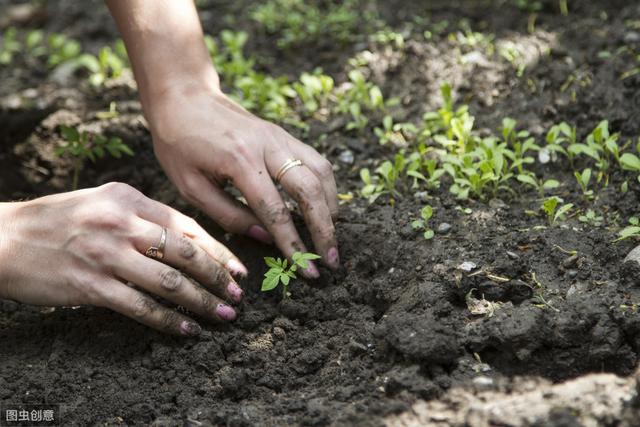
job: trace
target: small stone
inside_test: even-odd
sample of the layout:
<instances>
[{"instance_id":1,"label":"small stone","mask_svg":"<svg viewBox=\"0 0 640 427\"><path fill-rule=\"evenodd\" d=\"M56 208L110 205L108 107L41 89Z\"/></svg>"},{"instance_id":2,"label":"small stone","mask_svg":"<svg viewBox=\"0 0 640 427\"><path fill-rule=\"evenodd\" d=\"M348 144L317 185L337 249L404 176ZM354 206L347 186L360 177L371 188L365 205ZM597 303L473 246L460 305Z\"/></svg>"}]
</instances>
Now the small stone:
<instances>
[{"instance_id":1,"label":"small stone","mask_svg":"<svg viewBox=\"0 0 640 427\"><path fill-rule=\"evenodd\" d=\"M542 164L546 164L550 162L551 158L551 153L549 149L547 148L542 148L538 153L538 161Z\"/></svg>"},{"instance_id":2,"label":"small stone","mask_svg":"<svg viewBox=\"0 0 640 427\"><path fill-rule=\"evenodd\" d=\"M340 153L339 157L339 161L344 164L349 165L353 164L354 162L354 155L352 151L350 150L345 150Z\"/></svg>"},{"instance_id":3,"label":"small stone","mask_svg":"<svg viewBox=\"0 0 640 427\"><path fill-rule=\"evenodd\" d=\"M563 259L562 266L563 268L567 269L576 265L579 259L579 255L575 254L568 257L564 260Z\"/></svg>"},{"instance_id":4,"label":"small stone","mask_svg":"<svg viewBox=\"0 0 640 427\"><path fill-rule=\"evenodd\" d=\"M418 265L415 267L415 271L419 272L420 271L424 268L420 265Z\"/></svg>"},{"instance_id":5,"label":"small stone","mask_svg":"<svg viewBox=\"0 0 640 427\"><path fill-rule=\"evenodd\" d=\"M427 202L429 199L429 193L426 191L422 191L414 193L414 197L415 199L423 202Z\"/></svg>"},{"instance_id":6,"label":"small stone","mask_svg":"<svg viewBox=\"0 0 640 427\"><path fill-rule=\"evenodd\" d=\"M477 268L477 264L471 261L466 261L462 263L457 267L458 269L468 273Z\"/></svg>"},{"instance_id":7,"label":"small stone","mask_svg":"<svg viewBox=\"0 0 640 427\"><path fill-rule=\"evenodd\" d=\"M519 259L519 255L516 253L511 251L507 251L506 253L509 258L515 260Z\"/></svg>"},{"instance_id":8,"label":"small stone","mask_svg":"<svg viewBox=\"0 0 640 427\"><path fill-rule=\"evenodd\" d=\"M478 386L481 388L489 388L493 386L494 385L494 381L491 377L483 376L478 376L473 379L473 381L474 385Z\"/></svg>"},{"instance_id":9,"label":"small stone","mask_svg":"<svg viewBox=\"0 0 640 427\"><path fill-rule=\"evenodd\" d=\"M451 229L452 228L451 224L444 222L442 223L440 223L437 228L438 233L443 234L444 234L448 233Z\"/></svg>"},{"instance_id":10,"label":"small stone","mask_svg":"<svg viewBox=\"0 0 640 427\"><path fill-rule=\"evenodd\" d=\"M573 278L577 277L578 273L578 271L573 269L572 270L568 270L567 274L569 278Z\"/></svg>"},{"instance_id":11,"label":"small stone","mask_svg":"<svg viewBox=\"0 0 640 427\"><path fill-rule=\"evenodd\" d=\"M632 31L625 34L624 39L623 39L625 43L639 43L640 41L640 33L635 31Z\"/></svg>"}]
</instances>

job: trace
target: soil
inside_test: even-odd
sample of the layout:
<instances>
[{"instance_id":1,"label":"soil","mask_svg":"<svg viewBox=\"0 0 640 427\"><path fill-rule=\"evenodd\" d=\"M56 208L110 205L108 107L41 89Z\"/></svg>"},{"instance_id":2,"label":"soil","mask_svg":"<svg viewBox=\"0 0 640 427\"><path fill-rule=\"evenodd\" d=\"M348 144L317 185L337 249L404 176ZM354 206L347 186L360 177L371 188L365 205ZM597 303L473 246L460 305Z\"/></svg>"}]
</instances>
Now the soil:
<instances>
[{"instance_id":1,"label":"soil","mask_svg":"<svg viewBox=\"0 0 640 427\"><path fill-rule=\"evenodd\" d=\"M580 425L635 426L640 416L636 387L640 332L638 268L622 262L635 242L611 243L622 224L637 212L640 185L631 175L615 172L593 207L606 218L603 227L586 226L575 217L549 228L542 217L524 214L540 205L533 191L486 201L460 202L443 186L427 195L408 191L392 205L383 198L371 205L359 196L342 205L338 229L343 268L335 274L324 269L318 282L295 281L289 300L259 291L265 256L276 251L241 237L225 235L208 219L182 201L157 164L130 76L97 93L75 76L68 82L53 81L46 73L20 65L0 69L0 200L26 199L69 189L70 165L53 154L59 124L71 124L121 137L137 152L134 158L101 161L82 171L82 187L120 180L194 217L245 261L252 274L242 284L247 294L238 320L230 326L208 325L200 338L189 340L162 335L110 311L90 307L49 309L0 300L0 402L62 403L64 425L268 425L426 425L430 411L474 406L475 416L441 419L440 425ZM620 75L634 66L632 56L621 53L605 58L600 52L640 46L640 36L627 23L640 18L640 5L630 1L572 1L569 17L558 15L553 2L538 14L535 33L527 33L528 15L503 1L370 2L384 20L398 30L419 15L430 20L416 23L403 53L362 41L315 51L312 45L295 50L295 54L272 50L276 44L243 15L252 2L209 1L201 10L206 33L230 26L220 16L236 16L234 27L251 33L250 52L263 59L261 67L273 75L293 75L319 66L343 81L348 58L366 48L374 55L370 76L388 95L401 99L397 114L414 122L440 105L439 84L450 81L457 99L468 103L480 129L497 129L503 117L517 118L519 125L541 139L550 125L565 120L577 125L582 136L605 117L625 141L640 136L640 75L622 80ZM331 124L312 120L309 135L290 130L322 151L334 163L340 193L359 191L358 170L390 157L395 149L377 144L371 128L359 136ZM576 410L563 410L569 403L559 399L533 415L492 420L476 403L503 399L505 394L529 400L531 390L565 386L563 380L581 381L587 397L611 386L609 397L623 395L605 416L598 416L591 402ZM118 36L102 2L67 0L48 4L39 26L78 38L91 50ZM446 18L452 24L465 17L473 29L494 33L497 41L520 41L526 48L527 68L521 78L505 60L457 47L444 35L426 41L421 32ZM567 165L551 162L538 170L562 181L562 198L585 209L591 205L583 200ZM434 227L447 223L452 227L428 242L410 227L426 197L434 209ZM468 295L491 302L489 314L471 314ZM118 101L120 117L98 120L95 112L107 110L110 101ZM342 163L338 157L347 149L356 156L353 164ZM591 373L608 373L595 378L607 386L586 386ZM493 394L476 397L478 384L491 388ZM621 183L631 177L628 193L620 192Z\"/></svg>"}]
</instances>

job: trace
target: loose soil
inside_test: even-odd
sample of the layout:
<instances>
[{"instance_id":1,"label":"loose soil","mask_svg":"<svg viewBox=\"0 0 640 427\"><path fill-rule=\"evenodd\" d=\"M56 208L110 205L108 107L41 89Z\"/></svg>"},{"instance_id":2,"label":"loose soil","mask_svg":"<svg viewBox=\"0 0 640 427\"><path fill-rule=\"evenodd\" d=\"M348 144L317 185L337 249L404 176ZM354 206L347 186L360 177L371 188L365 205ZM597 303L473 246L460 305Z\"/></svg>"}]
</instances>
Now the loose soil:
<instances>
[{"instance_id":1,"label":"loose soil","mask_svg":"<svg viewBox=\"0 0 640 427\"><path fill-rule=\"evenodd\" d=\"M62 403L64 425L364 425L426 425L423 408L462 408L474 399L451 398L452 389L471 397L479 384L497 394L525 395L533 388L605 371L604 382L625 397L615 413L600 417L587 404L581 413L556 408L531 417L504 418L501 425L580 425L585 414L601 426L638 425L639 413L634 380L640 349L640 316L632 306L640 301L637 270L621 262L635 243L610 244L620 226L637 212L640 187L632 176L627 194L618 189L630 175L612 174L610 185L600 191L594 208L605 216L605 227L589 227L574 218L544 229L545 218L524 214L541 203L531 191L484 202L460 202L443 187L426 195L409 191L392 206L383 198L371 205L359 197L342 205L338 229L343 267L337 274L324 270L318 282L295 281L290 300L259 292L264 257L276 251L241 237L225 235L208 219L181 200L156 163L135 91L125 79L97 92L75 77L65 85L21 64L0 71L0 200L25 199L68 189L70 165L53 154L59 124L83 125L87 129L122 137L137 153L132 159L102 161L85 169L80 180L84 187L120 180L192 216L240 256L253 273L242 284L247 293L238 320L229 326L209 325L197 340L164 336L110 311L90 307L46 309L0 300L0 402ZM403 53L366 42L325 48L318 53L311 45L289 53L272 50L275 43L242 14L252 2L212 1L201 12L207 33L230 26L218 17L238 15L236 27L251 32L251 52L264 59L263 69L274 75L291 75L320 66L340 80L344 78L348 58L366 48L374 55L370 74L386 95L400 98L399 116L415 122L442 102L437 88L449 80L459 101L468 103L480 129L495 129L507 115L541 139L550 125L565 120L577 124L582 136L605 117L624 140L640 136L639 76L620 81L620 75L635 65L625 54L604 58L597 53L626 45L639 48L640 36L624 23L640 19L640 5L624 1L571 2L571 14L562 18L552 6L540 12L534 34L526 32L528 15L501 1L370 2L394 29L420 15L434 21L467 19L471 27L526 46L527 70L519 78L510 64L491 56L459 50L446 37L418 38L430 24L418 23ZM340 193L359 191L358 170L392 156L393 148L380 146L370 130L360 136L342 131L335 123L314 121L306 138L334 163ZM67 0L49 4L41 26L79 38L91 50L118 37L102 2ZM435 210L433 226L449 223L451 228L427 243L410 225L427 198ZM561 197L587 209L567 165L551 163L538 170L563 182ZM492 303L492 313L472 315L466 297L470 294ZM95 112L107 110L110 101L118 101L120 117L100 121ZM478 416L436 425L484 425ZM354 153L355 163L343 164L338 157L347 149ZM476 265L470 272L459 267L466 261Z\"/></svg>"}]
</instances>

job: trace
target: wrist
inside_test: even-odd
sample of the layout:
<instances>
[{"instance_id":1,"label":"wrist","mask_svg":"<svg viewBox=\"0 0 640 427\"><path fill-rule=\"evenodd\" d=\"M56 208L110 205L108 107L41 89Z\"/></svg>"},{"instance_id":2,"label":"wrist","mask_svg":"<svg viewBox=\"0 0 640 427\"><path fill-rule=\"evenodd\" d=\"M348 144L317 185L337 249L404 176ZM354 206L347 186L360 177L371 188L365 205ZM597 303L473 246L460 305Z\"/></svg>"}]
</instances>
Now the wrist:
<instances>
[{"instance_id":1,"label":"wrist","mask_svg":"<svg viewBox=\"0 0 640 427\"><path fill-rule=\"evenodd\" d=\"M0 298L10 298L9 291L9 279L6 268L16 261L11 259L11 251L12 241L11 236L15 233L16 221L17 216L16 211L21 203L17 202L11 203L0 203Z\"/></svg>"}]
</instances>

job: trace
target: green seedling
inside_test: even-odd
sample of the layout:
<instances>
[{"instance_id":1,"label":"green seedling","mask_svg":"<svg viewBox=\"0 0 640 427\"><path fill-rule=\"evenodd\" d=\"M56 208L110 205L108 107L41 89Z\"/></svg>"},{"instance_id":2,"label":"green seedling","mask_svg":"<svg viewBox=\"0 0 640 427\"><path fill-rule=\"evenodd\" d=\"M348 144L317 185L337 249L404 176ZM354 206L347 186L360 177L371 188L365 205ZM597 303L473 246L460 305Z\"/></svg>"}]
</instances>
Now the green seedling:
<instances>
[{"instance_id":1,"label":"green seedling","mask_svg":"<svg viewBox=\"0 0 640 427\"><path fill-rule=\"evenodd\" d=\"M295 252L292 256L292 261L290 265L287 259L269 257L265 257L264 260L269 269L264 275L261 288L263 292L269 291L275 289L281 282L282 286L283 298L289 298L291 294L288 289L291 279L297 278L296 274L297 268L306 269L309 265L309 261L321 258L320 256L312 253L307 253Z\"/></svg>"},{"instance_id":2,"label":"green seedling","mask_svg":"<svg viewBox=\"0 0 640 427\"><path fill-rule=\"evenodd\" d=\"M584 214L579 216L578 220L590 226L596 227L600 227L602 225L604 220L603 216L598 215L594 210L590 209Z\"/></svg>"},{"instance_id":3,"label":"green seedling","mask_svg":"<svg viewBox=\"0 0 640 427\"><path fill-rule=\"evenodd\" d=\"M557 221L565 218L567 213L573 208L573 204L571 203L561 205L562 199L556 196L548 197L541 205L541 210L547 215L547 219L550 225L554 225Z\"/></svg>"},{"instance_id":4,"label":"green seedling","mask_svg":"<svg viewBox=\"0 0 640 427\"><path fill-rule=\"evenodd\" d=\"M575 155L564 146L566 145L571 146L577 143L577 130L575 126L573 127L563 121L562 123L552 126L549 130L546 136L547 145L541 150L542 153L547 152L551 160L555 161L557 154L565 156L569 161L572 168L573 166Z\"/></svg>"},{"instance_id":5,"label":"green seedling","mask_svg":"<svg viewBox=\"0 0 640 427\"><path fill-rule=\"evenodd\" d=\"M54 33L48 36L47 43L49 57L47 61L48 65L52 68L56 67L61 64L68 61L77 59L81 54L81 46L79 42L68 38L61 34Z\"/></svg>"},{"instance_id":6,"label":"green seedling","mask_svg":"<svg viewBox=\"0 0 640 427\"><path fill-rule=\"evenodd\" d=\"M103 158L107 153L115 158L121 158L123 154L133 156L134 154L130 147L123 143L121 139L117 137L108 138L101 135L92 135L85 131L81 132L74 128L66 126L61 126L61 133L65 140L65 144L55 149L55 154L59 156L68 155L72 158L73 164L73 173L72 190L76 190L78 186L79 175L83 167L85 161L88 159L94 162L99 158Z\"/></svg>"},{"instance_id":7,"label":"green seedling","mask_svg":"<svg viewBox=\"0 0 640 427\"><path fill-rule=\"evenodd\" d=\"M375 175L372 177L369 171L366 167L360 171L360 175L363 182L365 184L361 191L361 195L368 198L369 203L373 203L380 196L386 194L390 195L392 204L395 198L401 197L398 187L398 183L406 166L407 161L402 154L397 154L393 163L387 160L380 165L375 171Z\"/></svg>"},{"instance_id":8,"label":"green seedling","mask_svg":"<svg viewBox=\"0 0 640 427\"><path fill-rule=\"evenodd\" d=\"M302 103L306 112L311 115L321 108L326 107L328 103L334 88L334 82L333 78L318 71L314 74L306 73L302 73L298 82L294 82L292 86Z\"/></svg>"},{"instance_id":9,"label":"green seedling","mask_svg":"<svg viewBox=\"0 0 640 427\"><path fill-rule=\"evenodd\" d=\"M83 67L90 71L89 81L92 86L99 87L103 85L107 80L119 77L122 73L125 67L125 63L121 57L114 52L109 46L101 48L98 57L88 54L82 54L77 60L78 65Z\"/></svg>"},{"instance_id":10,"label":"green seedling","mask_svg":"<svg viewBox=\"0 0 640 427\"><path fill-rule=\"evenodd\" d=\"M537 190L540 196L543 196L545 191L553 189L558 188L560 184L558 180L552 179L538 179L534 173L525 171L525 172L516 176L516 179L520 182L524 184L532 187Z\"/></svg>"},{"instance_id":11,"label":"green seedling","mask_svg":"<svg viewBox=\"0 0 640 427\"><path fill-rule=\"evenodd\" d=\"M378 127L374 128L374 132L377 137L380 144L384 145L390 142L394 145L403 147L407 145L407 140L417 133L417 128L411 123L394 123L392 118L390 115L386 115L383 119L382 123L382 127Z\"/></svg>"},{"instance_id":12,"label":"green seedling","mask_svg":"<svg viewBox=\"0 0 640 427\"><path fill-rule=\"evenodd\" d=\"M413 221L411 225L414 230L423 230L423 235L426 240L429 240L433 238L435 234L433 230L429 227L429 222L433 214L433 209L429 204L421 209L420 214L420 218Z\"/></svg>"},{"instance_id":13,"label":"green seedling","mask_svg":"<svg viewBox=\"0 0 640 427\"><path fill-rule=\"evenodd\" d=\"M17 39L17 31L14 27L9 27L4 33L0 42L0 65L7 65L11 63L15 54L20 52L22 48L21 43Z\"/></svg>"},{"instance_id":14,"label":"green seedling","mask_svg":"<svg viewBox=\"0 0 640 427\"><path fill-rule=\"evenodd\" d=\"M429 189L435 189L440 187L440 179L445 172L445 170L439 167L438 160L434 158L424 158L428 151L427 147L423 144L420 144L419 148L420 152L414 152L409 156L406 174L413 178L413 183L412 188L417 189L420 183L424 183Z\"/></svg>"},{"instance_id":15,"label":"green seedling","mask_svg":"<svg viewBox=\"0 0 640 427\"><path fill-rule=\"evenodd\" d=\"M620 156L619 161L620 166L624 170L631 171L638 174L638 181L640 181L640 158L636 155L632 153L625 153Z\"/></svg>"},{"instance_id":16,"label":"green seedling","mask_svg":"<svg viewBox=\"0 0 640 427\"><path fill-rule=\"evenodd\" d=\"M352 40L358 33L357 28L360 18L360 12L357 2L352 0L335 3L328 3L322 8L314 4L300 0L269 0L252 9L251 17L263 26L267 33L278 35L277 43L280 48L287 49L300 44L322 41L330 41L344 43Z\"/></svg>"},{"instance_id":17,"label":"green seedling","mask_svg":"<svg viewBox=\"0 0 640 427\"><path fill-rule=\"evenodd\" d=\"M592 172L590 168L586 168L581 173L577 171L574 172L574 176L581 189L583 196L586 200L590 200L594 198L594 191L588 188L592 176Z\"/></svg>"},{"instance_id":18,"label":"green seedling","mask_svg":"<svg viewBox=\"0 0 640 427\"><path fill-rule=\"evenodd\" d=\"M640 219L636 217L632 217L628 220L630 225L622 229L618 234L619 237L611 243L614 243L625 240L631 238L636 238L640 237Z\"/></svg>"}]
</instances>

